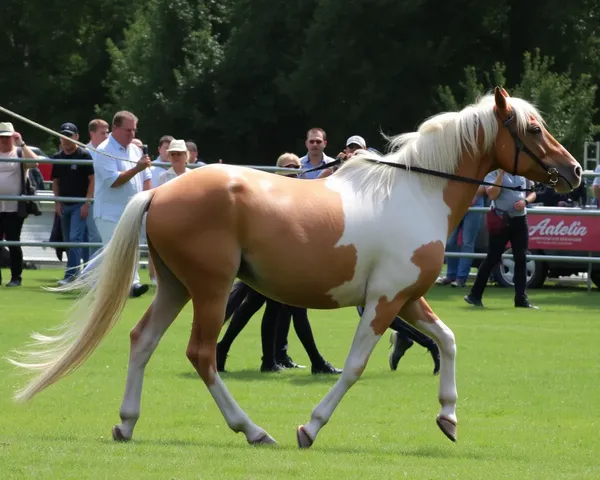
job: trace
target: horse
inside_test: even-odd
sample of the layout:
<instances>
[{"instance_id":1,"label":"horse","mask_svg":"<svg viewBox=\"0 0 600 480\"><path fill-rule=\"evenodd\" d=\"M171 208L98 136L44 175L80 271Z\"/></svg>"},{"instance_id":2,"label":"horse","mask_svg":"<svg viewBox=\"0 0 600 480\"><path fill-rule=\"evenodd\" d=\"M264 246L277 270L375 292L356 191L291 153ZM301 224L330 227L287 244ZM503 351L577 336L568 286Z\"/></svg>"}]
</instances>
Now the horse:
<instances>
[{"instance_id":1,"label":"horse","mask_svg":"<svg viewBox=\"0 0 600 480\"><path fill-rule=\"evenodd\" d=\"M275 175L239 166L216 164L189 172L158 188L139 193L130 200L103 255L102 265L88 277L62 288L67 290L85 287L87 291L77 303L73 317L55 337L32 334L35 341L23 360L10 359L14 364L37 373L14 397L24 402L73 371L85 361L118 320L125 305L139 253L139 234L145 216L149 253L156 267L158 286L151 304L130 333L130 353L125 390L119 413L121 422L112 429L114 441L130 441L139 416L144 369L166 330L191 298L193 305L193 320L186 354L233 432L242 432L251 445L277 443L265 430L251 421L226 388L216 369L216 345L223 321L228 294L236 277L265 295L286 304L315 309L335 309L348 306L364 306L341 376L312 412L309 421L295 428L299 448L310 448L342 399L363 373L373 349L397 314L437 342L441 353L438 399L441 406L435 423L451 441L457 441L457 392L455 376L456 341L452 330L442 322L423 298L435 281L443 265L446 240L468 209L476 189L486 174L498 167L567 193L581 183L581 165L548 131L537 107L498 88L458 112L445 112L426 119L416 131L386 138L391 144L387 154L361 151L328 177L311 181Z\"/></svg>"}]
</instances>

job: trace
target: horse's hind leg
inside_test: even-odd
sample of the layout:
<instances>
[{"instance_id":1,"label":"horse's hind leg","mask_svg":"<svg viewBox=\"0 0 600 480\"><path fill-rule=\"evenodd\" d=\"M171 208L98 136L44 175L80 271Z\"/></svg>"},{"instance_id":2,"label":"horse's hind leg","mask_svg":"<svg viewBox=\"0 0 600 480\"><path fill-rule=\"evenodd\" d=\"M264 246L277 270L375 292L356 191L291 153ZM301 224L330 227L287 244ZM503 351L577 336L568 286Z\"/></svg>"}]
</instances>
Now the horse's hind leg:
<instances>
[{"instance_id":1,"label":"horse's hind leg","mask_svg":"<svg viewBox=\"0 0 600 480\"><path fill-rule=\"evenodd\" d=\"M454 334L433 312L423 297L415 301L407 302L400 312L400 316L420 330L434 339L440 350L441 367L440 368L439 401L441 405L441 410L436 420L439 427L450 440L456 441L457 435L457 418L456 414L457 392L455 377L455 368L456 346Z\"/></svg>"},{"instance_id":2,"label":"horse's hind leg","mask_svg":"<svg viewBox=\"0 0 600 480\"><path fill-rule=\"evenodd\" d=\"M131 439L134 427L139 417L143 379L145 367L163 335L189 300L189 294L185 287L165 265L155 253L154 258L158 281L158 287L156 295L152 303L130 334L131 347L125 391L120 411L122 423L113 427L113 438L118 441L126 441Z\"/></svg>"},{"instance_id":3,"label":"horse's hind leg","mask_svg":"<svg viewBox=\"0 0 600 480\"><path fill-rule=\"evenodd\" d=\"M188 358L204 382L230 428L235 432L243 432L249 444L275 443L274 439L265 431L253 423L246 414L238 405L228 391L217 372L216 365L216 347L219 333L222 328L226 302L230 285L225 285L221 292L217 294L213 286L211 293L198 288L198 293L192 292L194 308L194 316L190 341L186 352Z\"/></svg>"}]
</instances>

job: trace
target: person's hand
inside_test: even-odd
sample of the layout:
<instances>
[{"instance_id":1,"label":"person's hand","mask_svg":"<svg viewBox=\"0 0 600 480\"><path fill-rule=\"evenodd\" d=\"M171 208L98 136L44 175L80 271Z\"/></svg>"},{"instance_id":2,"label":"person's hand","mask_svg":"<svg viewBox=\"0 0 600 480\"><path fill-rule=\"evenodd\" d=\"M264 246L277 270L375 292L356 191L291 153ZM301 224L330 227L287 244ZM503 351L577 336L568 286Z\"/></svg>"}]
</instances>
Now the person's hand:
<instances>
[{"instance_id":1,"label":"person's hand","mask_svg":"<svg viewBox=\"0 0 600 480\"><path fill-rule=\"evenodd\" d=\"M514 206L515 210L519 211L523 211L526 206L526 204L525 200L518 200L518 201L514 203Z\"/></svg>"},{"instance_id":2,"label":"person's hand","mask_svg":"<svg viewBox=\"0 0 600 480\"><path fill-rule=\"evenodd\" d=\"M90 204L86 202L86 203L83 204L80 210L80 215L82 219L87 219L89 212Z\"/></svg>"},{"instance_id":3,"label":"person's hand","mask_svg":"<svg viewBox=\"0 0 600 480\"><path fill-rule=\"evenodd\" d=\"M140 172L151 166L151 160L149 156L147 155L143 155L138 161L136 165L136 169Z\"/></svg>"},{"instance_id":4,"label":"person's hand","mask_svg":"<svg viewBox=\"0 0 600 480\"><path fill-rule=\"evenodd\" d=\"M55 212L59 217L62 216L63 212L63 206L61 202L55 202Z\"/></svg>"},{"instance_id":5,"label":"person's hand","mask_svg":"<svg viewBox=\"0 0 600 480\"><path fill-rule=\"evenodd\" d=\"M17 147L21 147L24 143L22 136L19 132L14 132L13 134L14 142Z\"/></svg>"}]
</instances>

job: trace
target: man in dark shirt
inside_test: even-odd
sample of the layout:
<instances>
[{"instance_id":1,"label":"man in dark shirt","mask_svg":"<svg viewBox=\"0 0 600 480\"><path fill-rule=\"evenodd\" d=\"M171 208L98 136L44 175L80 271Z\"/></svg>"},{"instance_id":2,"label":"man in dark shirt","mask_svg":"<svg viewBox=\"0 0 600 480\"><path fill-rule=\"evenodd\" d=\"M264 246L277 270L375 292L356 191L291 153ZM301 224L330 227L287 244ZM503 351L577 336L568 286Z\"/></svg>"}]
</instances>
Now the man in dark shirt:
<instances>
[{"instance_id":1,"label":"man in dark shirt","mask_svg":"<svg viewBox=\"0 0 600 480\"><path fill-rule=\"evenodd\" d=\"M54 164L52 170L53 192L55 196L85 198L92 200L94 192L94 170L92 165L60 164ZM56 202L55 211L61 220L61 227L64 241L73 242L83 242L86 228L86 220L89 213L90 201L84 203L64 202ZM60 140L61 150L51 158L56 159L63 159L92 160L91 156L87 150L79 147L73 142L61 137ZM63 285L73 280L79 272L82 258L82 247L72 247L67 249L67 266L65 272L64 279L59 281L58 285ZM66 123L61 126L60 133L75 140L79 139L77 127L71 123Z\"/></svg>"}]
</instances>

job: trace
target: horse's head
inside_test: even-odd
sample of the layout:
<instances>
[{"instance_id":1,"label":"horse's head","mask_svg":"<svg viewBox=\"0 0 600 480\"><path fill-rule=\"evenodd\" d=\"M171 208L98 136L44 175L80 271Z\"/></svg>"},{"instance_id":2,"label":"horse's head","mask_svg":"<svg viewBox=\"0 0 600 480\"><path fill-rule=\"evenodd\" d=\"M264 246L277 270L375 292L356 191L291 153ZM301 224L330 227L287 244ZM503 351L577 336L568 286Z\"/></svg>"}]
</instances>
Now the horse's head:
<instances>
[{"instance_id":1,"label":"horse's head","mask_svg":"<svg viewBox=\"0 0 600 480\"><path fill-rule=\"evenodd\" d=\"M534 181L543 183L554 187L557 192L566 193L579 186L581 181L581 166L569 152L548 132L540 118L530 114L528 118L517 118L515 111L511 106L508 93L503 89L495 87L495 109L500 125L495 145L495 156L500 168L510 173L520 175Z\"/></svg>"}]
</instances>

